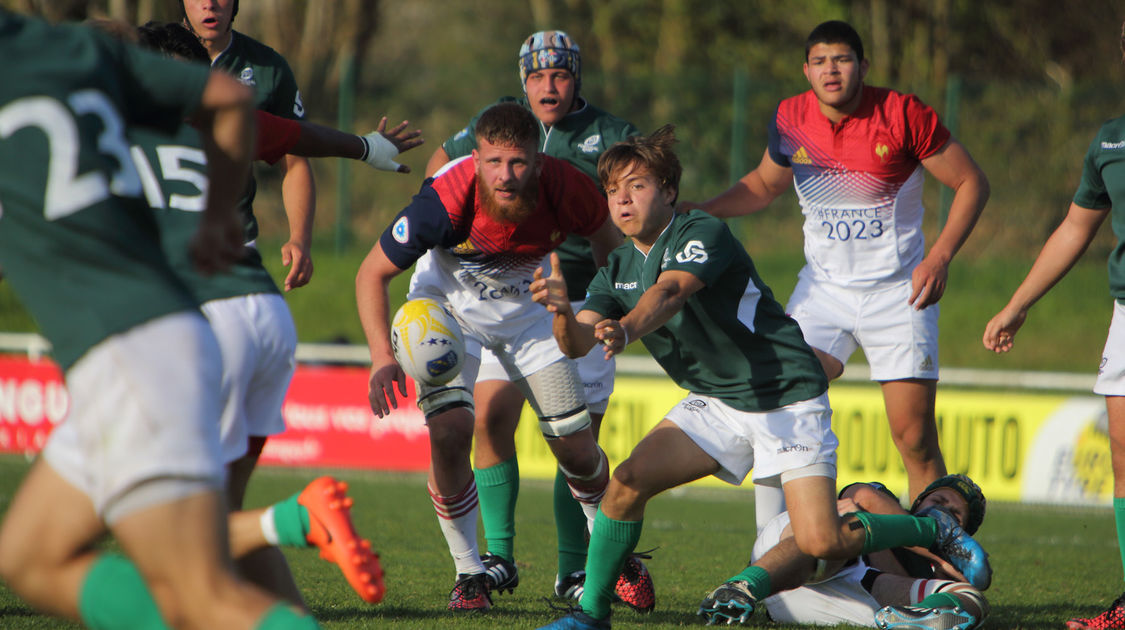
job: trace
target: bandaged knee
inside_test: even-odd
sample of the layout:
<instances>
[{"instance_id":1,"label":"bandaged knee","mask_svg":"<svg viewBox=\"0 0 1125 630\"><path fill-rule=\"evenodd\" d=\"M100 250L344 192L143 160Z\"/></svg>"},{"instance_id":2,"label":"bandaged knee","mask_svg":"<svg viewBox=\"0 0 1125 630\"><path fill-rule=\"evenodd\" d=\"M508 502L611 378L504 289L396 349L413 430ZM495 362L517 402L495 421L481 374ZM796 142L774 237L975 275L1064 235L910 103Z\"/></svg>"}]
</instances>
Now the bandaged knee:
<instances>
[{"instance_id":1,"label":"bandaged knee","mask_svg":"<svg viewBox=\"0 0 1125 630\"><path fill-rule=\"evenodd\" d=\"M423 413L424 417L428 420L446 411L457 408L468 408L471 412L474 408L472 393L464 387L458 386L447 386L433 389L424 388L418 394L418 406Z\"/></svg>"},{"instance_id":2,"label":"bandaged knee","mask_svg":"<svg viewBox=\"0 0 1125 630\"><path fill-rule=\"evenodd\" d=\"M521 388L539 419L540 430L547 439L552 439L569 436L588 428L591 424L591 418L586 406L583 388L573 362L566 360L560 360L516 382Z\"/></svg>"}]
</instances>

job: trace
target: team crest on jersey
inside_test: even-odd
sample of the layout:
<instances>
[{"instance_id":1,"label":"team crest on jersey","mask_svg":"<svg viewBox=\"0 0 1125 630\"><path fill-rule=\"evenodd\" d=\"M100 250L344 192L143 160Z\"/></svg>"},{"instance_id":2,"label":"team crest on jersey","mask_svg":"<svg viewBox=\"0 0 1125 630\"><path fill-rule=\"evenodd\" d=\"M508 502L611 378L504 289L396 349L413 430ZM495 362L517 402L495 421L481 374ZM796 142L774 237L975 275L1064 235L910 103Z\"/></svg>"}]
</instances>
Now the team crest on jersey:
<instances>
[{"instance_id":1,"label":"team crest on jersey","mask_svg":"<svg viewBox=\"0 0 1125 630\"><path fill-rule=\"evenodd\" d=\"M246 86L256 86L256 80L254 76L254 72L252 66L248 66L243 68L239 75L238 80Z\"/></svg>"},{"instance_id":2,"label":"team crest on jersey","mask_svg":"<svg viewBox=\"0 0 1125 630\"><path fill-rule=\"evenodd\" d=\"M301 96L298 90L296 94L293 108L293 112L295 116L299 118L303 118L305 112Z\"/></svg>"},{"instance_id":3,"label":"team crest on jersey","mask_svg":"<svg viewBox=\"0 0 1125 630\"><path fill-rule=\"evenodd\" d=\"M812 161L804 147L802 146L791 156L790 160L792 163L806 165L811 165Z\"/></svg>"},{"instance_id":4,"label":"team crest on jersey","mask_svg":"<svg viewBox=\"0 0 1125 630\"><path fill-rule=\"evenodd\" d=\"M889 152L889 147L885 144L877 143L874 148L874 152L879 158L881 164L885 164L887 156Z\"/></svg>"},{"instance_id":5,"label":"team crest on jersey","mask_svg":"<svg viewBox=\"0 0 1125 630\"><path fill-rule=\"evenodd\" d=\"M598 149L601 142L601 138L600 134L596 134L586 138L586 139L577 145L577 148L584 153L594 153L598 152Z\"/></svg>"},{"instance_id":6,"label":"team crest on jersey","mask_svg":"<svg viewBox=\"0 0 1125 630\"><path fill-rule=\"evenodd\" d=\"M682 251L675 255L676 261L682 264L691 262L700 263L705 263L709 257L705 248L702 242L698 240L692 240L687 243Z\"/></svg>"},{"instance_id":7,"label":"team crest on jersey","mask_svg":"<svg viewBox=\"0 0 1125 630\"><path fill-rule=\"evenodd\" d=\"M392 228L392 235L395 240L401 244L406 244L409 240L409 221L407 217L403 216L396 221Z\"/></svg>"},{"instance_id":8,"label":"team crest on jersey","mask_svg":"<svg viewBox=\"0 0 1125 630\"><path fill-rule=\"evenodd\" d=\"M471 131L469 127L465 127L454 135L454 140L460 140L468 136Z\"/></svg>"}]
</instances>

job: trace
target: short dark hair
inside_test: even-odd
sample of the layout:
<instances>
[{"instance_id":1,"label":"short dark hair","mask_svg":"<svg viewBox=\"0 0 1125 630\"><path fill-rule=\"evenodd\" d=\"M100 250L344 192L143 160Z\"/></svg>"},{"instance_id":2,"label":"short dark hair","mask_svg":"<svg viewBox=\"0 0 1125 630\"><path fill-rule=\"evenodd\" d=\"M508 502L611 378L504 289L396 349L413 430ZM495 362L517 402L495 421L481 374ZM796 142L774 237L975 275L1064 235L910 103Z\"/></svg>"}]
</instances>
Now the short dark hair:
<instances>
[{"instance_id":1,"label":"short dark hair","mask_svg":"<svg viewBox=\"0 0 1125 630\"><path fill-rule=\"evenodd\" d=\"M600 156L597 169L599 178L603 188L609 185L612 177L629 166L645 168L657 178L662 188L669 188L675 191L673 203L678 195L682 166L672 147L676 141L673 124L663 126L647 136L633 136L613 145Z\"/></svg>"},{"instance_id":2,"label":"short dark hair","mask_svg":"<svg viewBox=\"0 0 1125 630\"><path fill-rule=\"evenodd\" d=\"M842 43L850 46L856 55L858 61L864 61L864 50L861 38L855 29L848 23L837 20L832 20L821 23L812 30L807 39L805 49L805 59L807 60L809 52L813 46L823 43L828 44Z\"/></svg>"},{"instance_id":3,"label":"short dark hair","mask_svg":"<svg viewBox=\"0 0 1125 630\"><path fill-rule=\"evenodd\" d=\"M210 60L207 51L195 35L179 23L150 21L137 28L140 45L145 48L178 58L209 64Z\"/></svg>"},{"instance_id":4,"label":"short dark hair","mask_svg":"<svg viewBox=\"0 0 1125 630\"><path fill-rule=\"evenodd\" d=\"M502 103L488 108L477 121L474 131L478 144L481 139L493 144L510 147L538 146L539 136L539 124L531 111L515 103Z\"/></svg>"}]
</instances>

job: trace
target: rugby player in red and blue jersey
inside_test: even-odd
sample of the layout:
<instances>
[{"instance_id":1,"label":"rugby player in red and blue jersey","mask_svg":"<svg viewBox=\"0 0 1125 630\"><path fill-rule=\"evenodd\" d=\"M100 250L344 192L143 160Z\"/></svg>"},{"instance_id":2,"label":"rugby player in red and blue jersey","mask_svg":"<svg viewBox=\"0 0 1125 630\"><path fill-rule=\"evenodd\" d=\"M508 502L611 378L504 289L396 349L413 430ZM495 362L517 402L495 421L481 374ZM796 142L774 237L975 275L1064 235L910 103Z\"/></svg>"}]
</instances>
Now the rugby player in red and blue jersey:
<instances>
[{"instance_id":1,"label":"rugby player in red and blue jersey","mask_svg":"<svg viewBox=\"0 0 1125 630\"><path fill-rule=\"evenodd\" d=\"M892 436L907 470L910 498L947 472L939 444L934 411L938 373L938 302L945 291L949 263L970 233L990 194L987 179L963 145L942 125L935 111L914 96L863 84L868 67L858 33L845 22L831 21L818 25L807 38L804 71L812 89L781 102L770 125L768 147L759 166L725 192L702 204L687 204L723 218L761 211L793 183L803 212L806 262L786 309L797 320L831 380L841 375L846 361L859 346L870 364L871 378L881 384ZM948 219L928 253L922 228L923 169L955 192ZM781 510L781 493L757 498L759 527Z\"/></svg>"}]
</instances>

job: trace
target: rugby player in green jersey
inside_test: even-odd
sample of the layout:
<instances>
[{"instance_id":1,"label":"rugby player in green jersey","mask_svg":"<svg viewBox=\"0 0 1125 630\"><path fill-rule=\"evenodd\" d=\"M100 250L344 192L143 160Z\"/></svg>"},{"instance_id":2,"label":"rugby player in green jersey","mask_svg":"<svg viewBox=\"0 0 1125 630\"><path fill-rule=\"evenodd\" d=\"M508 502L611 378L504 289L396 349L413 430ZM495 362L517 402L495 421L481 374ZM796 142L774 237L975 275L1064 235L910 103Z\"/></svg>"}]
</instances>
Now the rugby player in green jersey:
<instances>
[{"instance_id":1,"label":"rugby player in green jersey","mask_svg":"<svg viewBox=\"0 0 1125 630\"><path fill-rule=\"evenodd\" d=\"M567 299L565 281L554 255L549 277L538 270L531 288L535 300L554 313L552 329L565 355L578 358L600 345L606 357L620 353L628 343L640 339L669 376L690 394L666 415L615 470L596 517L587 559L585 588L578 609L546 627L558 629L609 628L610 600L618 574L639 540L646 501L663 491L709 475L739 485L753 468L753 482L779 481L787 500L796 545L805 555L831 560L898 546L934 547L979 586L991 580L986 554L948 512L930 512L926 517L856 513L838 516L835 489L836 438L831 429L826 377L795 321L788 317L758 275L750 257L723 222L700 211L677 215L674 210L682 168L673 150L673 129L669 125L646 137L633 137L608 149L599 161L598 173L608 199L613 223L631 240L614 251L590 284L584 309L575 313ZM741 618L772 591L770 571L756 563L713 592L708 617Z\"/></svg>"},{"instance_id":2,"label":"rugby player in green jersey","mask_svg":"<svg viewBox=\"0 0 1125 630\"><path fill-rule=\"evenodd\" d=\"M1072 268L1093 240L1108 216L1117 241L1108 262L1110 293L1114 301L1111 322L1094 386L1094 392L1105 396L1108 419L1108 430L1114 482L1113 500L1117 542L1122 563L1125 568L1125 451L1122 447L1125 442L1125 116L1106 121L1090 144L1085 159L1082 177L1065 218L1048 239L1027 275L1003 309L989 321L982 336L985 348L998 354L1013 350L1015 336L1025 321L1032 306ZM1125 591L1104 612L1092 618L1078 618L1068 621L1067 627L1076 630L1088 628L1107 629L1125 629ZM1125 62L1125 24L1121 37L1122 62Z\"/></svg>"},{"instance_id":3,"label":"rugby player in green jersey","mask_svg":"<svg viewBox=\"0 0 1125 630\"><path fill-rule=\"evenodd\" d=\"M228 77L145 53L81 26L54 27L0 10L0 54L6 61L0 84L0 171L0 267L51 343L71 397L68 418L56 428L10 504L0 531L0 574L14 591L36 608L98 628L175 627L212 628L317 628L316 622L236 577L229 568L225 539L222 465L218 436L220 355L215 339L189 292L171 270L160 248L155 220L143 199L142 182L130 157L126 132L137 125L170 130L193 114L211 170L211 183L192 251L199 268L220 271L242 254L242 231L232 210L247 176L253 132L251 94ZM107 531L114 535L126 556L96 550L93 544Z\"/></svg>"}]
</instances>

